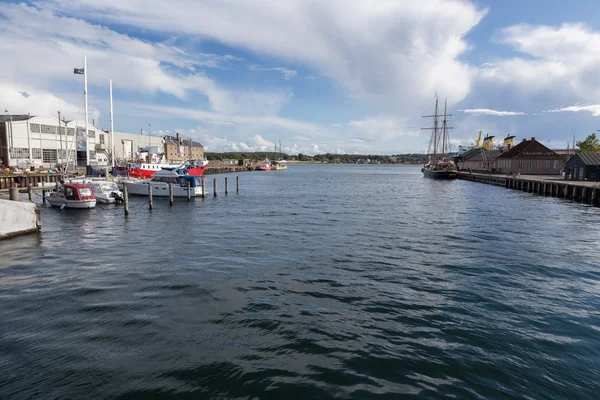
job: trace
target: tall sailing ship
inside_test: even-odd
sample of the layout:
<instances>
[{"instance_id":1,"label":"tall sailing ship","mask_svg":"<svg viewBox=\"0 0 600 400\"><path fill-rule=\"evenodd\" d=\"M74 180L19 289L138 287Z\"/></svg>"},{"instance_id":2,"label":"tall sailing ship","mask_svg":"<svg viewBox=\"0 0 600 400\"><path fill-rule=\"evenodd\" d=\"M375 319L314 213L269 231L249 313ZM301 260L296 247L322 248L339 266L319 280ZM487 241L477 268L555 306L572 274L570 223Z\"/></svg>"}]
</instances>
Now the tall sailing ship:
<instances>
[{"instance_id":1,"label":"tall sailing ship","mask_svg":"<svg viewBox=\"0 0 600 400\"><path fill-rule=\"evenodd\" d=\"M433 128L421 128L423 129L432 130L431 140L429 145L428 154L431 154L429 160L422 169L425 177L435 179L455 179L457 175L457 170L453 161L447 157L448 153L447 149L449 144L448 130L453 128L447 126L447 117L452 115L447 113L447 101L445 101L444 108L444 114L438 115L439 98L436 93L435 100L435 108L434 115L422 117L427 118L433 118ZM440 129L440 118L442 118L442 125Z\"/></svg>"}]
</instances>

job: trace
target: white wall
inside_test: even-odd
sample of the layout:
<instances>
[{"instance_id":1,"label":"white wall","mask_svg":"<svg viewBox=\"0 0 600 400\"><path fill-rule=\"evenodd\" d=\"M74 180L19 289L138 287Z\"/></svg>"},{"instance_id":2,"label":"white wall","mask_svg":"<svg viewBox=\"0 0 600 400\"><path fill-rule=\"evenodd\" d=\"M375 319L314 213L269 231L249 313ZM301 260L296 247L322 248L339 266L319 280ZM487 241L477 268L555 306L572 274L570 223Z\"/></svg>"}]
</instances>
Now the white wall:
<instances>
[{"instance_id":1,"label":"white wall","mask_svg":"<svg viewBox=\"0 0 600 400\"><path fill-rule=\"evenodd\" d=\"M0 199L0 239L4 239L12 236L38 231L38 222L41 227L41 221L39 221L39 215L36 211L37 207L34 203L5 200Z\"/></svg>"},{"instance_id":2,"label":"white wall","mask_svg":"<svg viewBox=\"0 0 600 400\"><path fill-rule=\"evenodd\" d=\"M159 148L159 151L164 151L163 137L159 136L148 136L146 133L140 136L139 132L138 134L118 132L114 131L115 141L115 149L116 159L136 158L138 149L140 147L155 146ZM136 154L129 154L131 151Z\"/></svg>"},{"instance_id":3,"label":"white wall","mask_svg":"<svg viewBox=\"0 0 600 400\"><path fill-rule=\"evenodd\" d=\"M52 167L57 163L68 156L71 161L76 160L76 135L57 135L59 122L57 117L35 116L28 120L12 122L12 148L17 149L26 149L26 151L13 151L9 165L25 167L29 165ZM109 135L103 132L92 125L88 123L88 132L94 132L94 137L88 137L88 148L97 155L89 161L94 164L105 165L108 161ZM50 150L58 150L56 162L44 162L43 149ZM85 127L85 121L72 121L67 123L67 129L79 127ZM104 135L106 150L97 149L95 145L100 142L100 135ZM8 123L8 135L10 138L10 123ZM60 127L64 129L64 123L60 122ZM59 154L62 145L63 154Z\"/></svg>"}]
</instances>

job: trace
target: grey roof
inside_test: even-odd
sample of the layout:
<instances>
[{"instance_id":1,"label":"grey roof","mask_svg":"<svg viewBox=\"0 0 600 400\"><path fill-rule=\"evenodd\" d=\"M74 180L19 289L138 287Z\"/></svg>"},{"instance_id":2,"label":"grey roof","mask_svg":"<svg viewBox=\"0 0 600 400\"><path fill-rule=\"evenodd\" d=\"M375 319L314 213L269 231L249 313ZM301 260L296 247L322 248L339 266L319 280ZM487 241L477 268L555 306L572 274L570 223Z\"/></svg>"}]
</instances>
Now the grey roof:
<instances>
[{"instance_id":1,"label":"grey roof","mask_svg":"<svg viewBox=\"0 0 600 400\"><path fill-rule=\"evenodd\" d=\"M471 149L460 155L458 157L463 159L465 161L483 161L483 154L485 154L486 161L490 161L496 158L501 154L501 150L486 150L480 147Z\"/></svg>"},{"instance_id":2,"label":"grey roof","mask_svg":"<svg viewBox=\"0 0 600 400\"><path fill-rule=\"evenodd\" d=\"M10 121L11 117L13 122L18 121L22 121L27 120L34 117L33 115L6 115L6 121ZM5 121L5 117L4 115L0 115L0 123L4 123Z\"/></svg>"},{"instance_id":3,"label":"grey roof","mask_svg":"<svg viewBox=\"0 0 600 400\"><path fill-rule=\"evenodd\" d=\"M582 160L585 165L600 165L600 152L579 152L581 153L577 153L577 154L581 160Z\"/></svg>"}]
</instances>

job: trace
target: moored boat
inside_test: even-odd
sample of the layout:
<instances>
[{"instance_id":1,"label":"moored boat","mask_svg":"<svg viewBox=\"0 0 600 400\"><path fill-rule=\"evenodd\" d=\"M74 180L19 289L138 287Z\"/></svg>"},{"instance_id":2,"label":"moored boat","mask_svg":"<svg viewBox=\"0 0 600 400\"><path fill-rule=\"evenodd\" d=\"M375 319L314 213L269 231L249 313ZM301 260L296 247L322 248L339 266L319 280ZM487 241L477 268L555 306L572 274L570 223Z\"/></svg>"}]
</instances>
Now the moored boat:
<instances>
[{"instance_id":1,"label":"moored boat","mask_svg":"<svg viewBox=\"0 0 600 400\"><path fill-rule=\"evenodd\" d=\"M93 190L89 185L82 183L59 183L54 191L49 194L46 198L46 200L51 206L63 208L80 209L88 209L96 207L96 201Z\"/></svg>"},{"instance_id":2,"label":"moored boat","mask_svg":"<svg viewBox=\"0 0 600 400\"><path fill-rule=\"evenodd\" d=\"M186 169L188 175L195 176L202 176L209 163L207 160L190 160L189 162L176 164L166 162L148 163L128 163L129 176L137 178L149 179L158 171L162 169Z\"/></svg>"},{"instance_id":3,"label":"moored boat","mask_svg":"<svg viewBox=\"0 0 600 400\"><path fill-rule=\"evenodd\" d=\"M284 160L278 160L273 162L272 167L273 170L286 170L288 166L287 167L287 162Z\"/></svg>"},{"instance_id":4,"label":"moored boat","mask_svg":"<svg viewBox=\"0 0 600 400\"><path fill-rule=\"evenodd\" d=\"M272 165L271 161L268 158L264 160L264 161L257 165L256 170L261 171L268 171L272 169Z\"/></svg>"},{"instance_id":5,"label":"moored boat","mask_svg":"<svg viewBox=\"0 0 600 400\"><path fill-rule=\"evenodd\" d=\"M185 169L161 169L153 174L151 179L135 181L122 181L123 185L126 187L129 194L147 196L148 194L148 186L152 187L152 196L166 197L169 196L169 184L172 184L173 197L187 197L188 193L188 184L189 182L190 194L191 197L202 196L202 177L187 174Z\"/></svg>"},{"instance_id":6,"label":"moored boat","mask_svg":"<svg viewBox=\"0 0 600 400\"><path fill-rule=\"evenodd\" d=\"M92 189L97 202L112 204L123 201L123 195L115 182L105 181L94 181L89 183L89 185Z\"/></svg>"},{"instance_id":7,"label":"moored boat","mask_svg":"<svg viewBox=\"0 0 600 400\"><path fill-rule=\"evenodd\" d=\"M447 117L452 115L446 112L447 107L445 102L443 115L438 115L438 105L439 99L436 94L435 101L435 108L434 115L426 117L433 118L433 128L423 128L426 129L432 129L432 133L429 152L431 152L431 146L433 146L433 151L428 162L422 169L424 177L435 179L455 179L457 176L457 170L454 162L446 157L449 140L447 131L452 128L447 126ZM442 128L439 127L439 117L443 117Z\"/></svg>"}]
</instances>

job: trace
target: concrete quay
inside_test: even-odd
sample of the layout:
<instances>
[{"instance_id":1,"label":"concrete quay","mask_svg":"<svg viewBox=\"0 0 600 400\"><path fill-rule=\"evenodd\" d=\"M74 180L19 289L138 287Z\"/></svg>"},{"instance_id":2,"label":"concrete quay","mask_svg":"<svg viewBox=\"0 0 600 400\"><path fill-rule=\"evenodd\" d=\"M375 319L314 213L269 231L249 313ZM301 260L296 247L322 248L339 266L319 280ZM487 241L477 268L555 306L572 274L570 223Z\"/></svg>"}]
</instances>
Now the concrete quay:
<instances>
[{"instance_id":1,"label":"concrete quay","mask_svg":"<svg viewBox=\"0 0 600 400\"><path fill-rule=\"evenodd\" d=\"M545 196L561 198L593 206L600 206L600 183L587 181L572 181L566 180L561 176L553 176L523 175L519 177L515 177L497 174L472 173L466 172L459 172L456 177L460 179L506 187L507 188Z\"/></svg>"}]
</instances>

